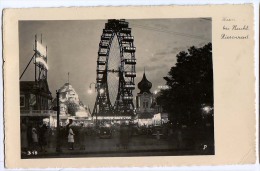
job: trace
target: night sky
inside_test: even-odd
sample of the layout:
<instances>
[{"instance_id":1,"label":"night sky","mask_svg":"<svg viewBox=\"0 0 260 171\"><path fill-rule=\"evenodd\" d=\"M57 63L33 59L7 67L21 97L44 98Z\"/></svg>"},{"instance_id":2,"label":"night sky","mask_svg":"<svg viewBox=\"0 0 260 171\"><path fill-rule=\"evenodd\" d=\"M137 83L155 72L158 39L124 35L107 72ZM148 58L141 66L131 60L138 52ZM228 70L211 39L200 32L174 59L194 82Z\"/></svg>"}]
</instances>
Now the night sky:
<instances>
[{"instance_id":1,"label":"night sky","mask_svg":"<svg viewBox=\"0 0 260 171\"><path fill-rule=\"evenodd\" d=\"M48 84L53 96L55 96L55 91L68 81L68 71L70 74L70 83L74 88L78 94L81 101L92 109L96 98L96 93L88 94L89 84L96 81L96 67L97 55L101 34L107 20L92 20L70 21L19 21L19 45L20 73L22 73L33 54L34 36L38 33L38 41L42 33L43 45L48 45ZM166 76L171 67L175 65L176 61L176 55L181 51L185 51L192 46L200 47L211 42L212 24L211 19L203 18L196 18L192 19L162 19L128 20L130 29L132 27L132 36L134 36L134 43L136 50L135 54L137 61L136 67L137 75L135 82L136 86L141 79L145 68L146 76L149 81L153 84L151 91L155 91L159 85L165 85L164 76ZM31 64L23 76L22 81L34 80L34 65ZM137 85L134 94L139 92Z\"/></svg>"}]
</instances>

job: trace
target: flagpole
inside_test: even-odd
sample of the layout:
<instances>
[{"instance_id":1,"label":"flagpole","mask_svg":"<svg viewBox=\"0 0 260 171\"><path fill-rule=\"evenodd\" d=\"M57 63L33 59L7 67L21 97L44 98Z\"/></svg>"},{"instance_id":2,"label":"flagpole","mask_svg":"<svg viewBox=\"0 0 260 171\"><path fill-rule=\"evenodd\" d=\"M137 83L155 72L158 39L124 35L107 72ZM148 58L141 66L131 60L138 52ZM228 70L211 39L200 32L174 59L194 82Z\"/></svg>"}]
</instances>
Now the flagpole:
<instances>
[{"instance_id":1,"label":"flagpole","mask_svg":"<svg viewBox=\"0 0 260 171\"><path fill-rule=\"evenodd\" d=\"M57 122L56 137L56 152L61 153L59 152L63 152L61 150L60 137L61 139L60 128L60 104L59 97L60 99L60 94L59 90L56 90L56 94L57 106Z\"/></svg>"},{"instance_id":2,"label":"flagpole","mask_svg":"<svg viewBox=\"0 0 260 171\"><path fill-rule=\"evenodd\" d=\"M69 83L69 71L68 73L68 85Z\"/></svg>"}]
</instances>

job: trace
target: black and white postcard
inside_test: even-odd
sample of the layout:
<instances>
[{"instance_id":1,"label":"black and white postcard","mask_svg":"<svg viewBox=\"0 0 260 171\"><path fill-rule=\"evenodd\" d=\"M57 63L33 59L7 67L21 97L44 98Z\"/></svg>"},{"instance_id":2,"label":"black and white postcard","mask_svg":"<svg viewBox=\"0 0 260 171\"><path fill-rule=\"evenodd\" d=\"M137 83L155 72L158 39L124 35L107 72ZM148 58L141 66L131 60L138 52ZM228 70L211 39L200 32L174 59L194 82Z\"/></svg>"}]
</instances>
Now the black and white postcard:
<instances>
[{"instance_id":1,"label":"black and white postcard","mask_svg":"<svg viewBox=\"0 0 260 171\"><path fill-rule=\"evenodd\" d=\"M207 165L245 163L253 163L255 159L254 76L253 9L251 5L221 5L217 6L177 6L131 7L62 8L8 9L4 10L4 44L5 140L6 166L11 168L75 167L165 166L182 165Z\"/></svg>"}]
</instances>

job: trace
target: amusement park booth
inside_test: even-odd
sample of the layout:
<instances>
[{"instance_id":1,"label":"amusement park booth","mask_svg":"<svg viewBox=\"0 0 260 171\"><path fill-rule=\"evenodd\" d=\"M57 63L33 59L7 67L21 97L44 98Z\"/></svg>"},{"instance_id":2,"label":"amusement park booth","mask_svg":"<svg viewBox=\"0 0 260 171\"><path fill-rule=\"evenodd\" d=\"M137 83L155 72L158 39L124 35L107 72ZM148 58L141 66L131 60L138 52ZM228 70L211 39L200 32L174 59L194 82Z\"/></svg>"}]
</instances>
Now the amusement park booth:
<instances>
[{"instance_id":1,"label":"amusement park booth","mask_svg":"<svg viewBox=\"0 0 260 171\"><path fill-rule=\"evenodd\" d=\"M157 113L156 115L155 113L152 119L153 125L161 125L168 122L169 121L168 118L168 113Z\"/></svg>"},{"instance_id":2,"label":"amusement park booth","mask_svg":"<svg viewBox=\"0 0 260 171\"><path fill-rule=\"evenodd\" d=\"M47 80L43 79L36 82L34 81L20 81L20 112L21 120L26 120L32 123L36 123L43 122L43 119L52 117L57 115L55 111L49 110L49 104L50 104L52 100L52 96L48 86Z\"/></svg>"},{"instance_id":3,"label":"amusement park booth","mask_svg":"<svg viewBox=\"0 0 260 171\"><path fill-rule=\"evenodd\" d=\"M145 126L152 125L153 123L153 114L149 112L143 112L139 114L138 115L138 120L137 118L138 124L138 126Z\"/></svg>"}]
</instances>

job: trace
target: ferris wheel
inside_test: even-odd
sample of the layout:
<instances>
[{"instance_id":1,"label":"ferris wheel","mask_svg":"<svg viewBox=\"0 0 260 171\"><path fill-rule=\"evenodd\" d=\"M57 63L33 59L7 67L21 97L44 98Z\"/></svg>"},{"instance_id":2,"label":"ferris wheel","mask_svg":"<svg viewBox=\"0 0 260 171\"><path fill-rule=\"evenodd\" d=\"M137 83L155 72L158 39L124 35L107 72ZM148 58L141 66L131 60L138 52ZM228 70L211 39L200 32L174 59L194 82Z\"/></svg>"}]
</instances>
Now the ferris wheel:
<instances>
[{"instance_id":1,"label":"ferris wheel","mask_svg":"<svg viewBox=\"0 0 260 171\"><path fill-rule=\"evenodd\" d=\"M93 115L105 116L126 115L133 115L134 108L133 101L133 93L132 93L135 88L135 84L134 79L136 76L136 72L135 68L136 62L135 53L136 49L134 46L134 38L131 34L131 28L128 27L130 24L123 19L118 20L112 19L106 23L101 36L98 53L96 73L96 80L97 96L95 104L93 111Z\"/></svg>"}]
</instances>

